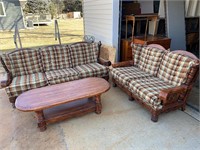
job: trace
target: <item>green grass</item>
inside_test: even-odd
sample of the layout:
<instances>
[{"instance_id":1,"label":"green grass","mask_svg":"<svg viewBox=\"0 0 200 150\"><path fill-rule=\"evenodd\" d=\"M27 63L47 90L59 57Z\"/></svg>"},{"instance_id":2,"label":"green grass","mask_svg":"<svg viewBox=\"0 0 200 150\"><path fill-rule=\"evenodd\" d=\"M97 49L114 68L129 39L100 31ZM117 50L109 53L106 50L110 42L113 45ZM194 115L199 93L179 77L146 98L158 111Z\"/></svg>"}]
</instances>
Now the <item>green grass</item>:
<instances>
[{"instance_id":1,"label":"green grass","mask_svg":"<svg viewBox=\"0 0 200 150\"><path fill-rule=\"evenodd\" d=\"M47 26L34 26L34 28L33 29L29 29L19 30L23 48L34 47L43 46L48 45L59 44L59 43L58 39L56 42L54 35L54 21L51 22L53 23ZM58 20L59 28L61 36L61 42L62 44L67 43L71 43L75 42L82 41L83 35L84 34L83 29L83 19L68 19L64 20ZM15 46L13 38L14 32L15 31L0 31L0 51L3 50L10 50L15 49Z\"/></svg>"}]
</instances>

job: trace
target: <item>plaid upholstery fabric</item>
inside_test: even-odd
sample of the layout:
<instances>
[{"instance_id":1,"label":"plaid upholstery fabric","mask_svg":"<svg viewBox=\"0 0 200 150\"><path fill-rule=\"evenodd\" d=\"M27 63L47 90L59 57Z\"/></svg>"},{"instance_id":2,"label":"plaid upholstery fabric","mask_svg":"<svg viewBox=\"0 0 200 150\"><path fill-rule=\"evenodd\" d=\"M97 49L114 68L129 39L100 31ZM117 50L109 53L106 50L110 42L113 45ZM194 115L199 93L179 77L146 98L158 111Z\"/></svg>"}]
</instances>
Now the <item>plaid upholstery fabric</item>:
<instances>
[{"instance_id":1,"label":"plaid upholstery fabric","mask_svg":"<svg viewBox=\"0 0 200 150\"><path fill-rule=\"evenodd\" d=\"M97 62L97 58L98 44L96 43L78 43L74 44L70 46L70 50L71 58L73 66L74 67L81 65L92 63L93 63Z\"/></svg>"},{"instance_id":2,"label":"plaid upholstery fabric","mask_svg":"<svg viewBox=\"0 0 200 150\"><path fill-rule=\"evenodd\" d=\"M56 45L52 46L42 47L40 51L43 65L45 71L48 71L52 70L68 68L72 67L69 51L69 46L67 45Z\"/></svg>"},{"instance_id":3,"label":"plaid upholstery fabric","mask_svg":"<svg viewBox=\"0 0 200 150\"><path fill-rule=\"evenodd\" d=\"M132 66L130 67L124 67L114 68L111 70L111 74L112 78L113 78L123 85L123 86L127 87L130 81L133 80L140 78L148 77L152 76L151 75L147 73L136 67Z\"/></svg>"},{"instance_id":4,"label":"plaid upholstery fabric","mask_svg":"<svg viewBox=\"0 0 200 150\"><path fill-rule=\"evenodd\" d=\"M7 87L5 89L9 97L13 97L18 96L22 93L31 89L42 87L47 85L48 84L44 74L42 73L35 73L35 74L19 76L13 78L12 83Z\"/></svg>"},{"instance_id":5,"label":"plaid upholstery fabric","mask_svg":"<svg viewBox=\"0 0 200 150\"><path fill-rule=\"evenodd\" d=\"M74 68L78 71L79 75L80 78L91 77L103 77L108 75L109 73L109 68L102 65L98 63L91 63L89 64L81 65Z\"/></svg>"},{"instance_id":6,"label":"plaid upholstery fabric","mask_svg":"<svg viewBox=\"0 0 200 150\"><path fill-rule=\"evenodd\" d=\"M161 60L163 57L164 53L166 53L166 51L151 47L143 47L140 54L140 58L138 63L138 67L142 70L151 74L152 75L156 76L161 62Z\"/></svg>"},{"instance_id":7,"label":"plaid upholstery fabric","mask_svg":"<svg viewBox=\"0 0 200 150\"><path fill-rule=\"evenodd\" d=\"M52 85L55 84L57 84L65 82L74 80L79 79L78 72L71 68L65 68L67 69L54 70L45 72L48 82Z\"/></svg>"},{"instance_id":8,"label":"plaid upholstery fabric","mask_svg":"<svg viewBox=\"0 0 200 150\"><path fill-rule=\"evenodd\" d=\"M185 83L187 79L187 76L192 66L195 65L195 60L192 60L191 58L184 56L180 54L176 54L171 52L164 55L164 56L159 69L158 72L157 77L167 82L176 86L180 86L180 85Z\"/></svg>"},{"instance_id":9,"label":"plaid upholstery fabric","mask_svg":"<svg viewBox=\"0 0 200 150\"><path fill-rule=\"evenodd\" d=\"M10 72L11 72L12 68L12 66L11 61L7 54L2 54L1 57L1 62L3 67L7 73Z\"/></svg>"},{"instance_id":10,"label":"plaid upholstery fabric","mask_svg":"<svg viewBox=\"0 0 200 150\"><path fill-rule=\"evenodd\" d=\"M135 66L139 66L138 65L140 59L140 55L141 51L144 46L144 45L139 44L135 44L131 43L132 51L132 56L134 63Z\"/></svg>"},{"instance_id":11,"label":"plaid upholstery fabric","mask_svg":"<svg viewBox=\"0 0 200 150\"><path fill-rule=\"evenodd\" d=\"M130 82L128 87L131 92L136 95L145 103L150 106L155 110L162 109L161 101L160 101L158 97L159 95L160 90L161 90L165 89L170 88L175 86L171 85L156 77L148 77L146 78L141 78L134 80L133 80Z\"/></svg>"},{"instance_id":12,"label":"plaid upholstery fabric","mask_svg":"<svg viewBox=\"0 0 200 150\"><path fill-rule=\"evenodd\" d=\"M12 73L13 77L23 75L31 74L43 71L41 61L40 55L38 50L32 49L23 49L21 50L12 52L12 53L7 54L7 56L3 55L2 59L3 58L6 65L9 71Z\"/></svg>"},{"instance_id":13,"label":"plaid upholstery fabric","mask_svg":"<svg viewBox=\"0 0 200 150\"><path fill-rule=\"evenodd\" d=\"M95 62L97 62L96 59L97 61L99 54L100 56L99 46L98 48L98 43L92 43L91 46L92 44L92 49L93 49L95 53L94 58Z\"/></svg>"}]
</instances>

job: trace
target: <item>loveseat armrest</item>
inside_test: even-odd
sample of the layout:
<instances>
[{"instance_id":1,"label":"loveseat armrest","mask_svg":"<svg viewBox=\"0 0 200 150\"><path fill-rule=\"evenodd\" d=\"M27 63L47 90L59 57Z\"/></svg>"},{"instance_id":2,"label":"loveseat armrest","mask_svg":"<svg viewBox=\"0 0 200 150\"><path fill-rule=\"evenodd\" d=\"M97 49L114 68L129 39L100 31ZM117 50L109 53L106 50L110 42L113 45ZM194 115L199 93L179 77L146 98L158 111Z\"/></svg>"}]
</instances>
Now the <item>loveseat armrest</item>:
<instances>
[{"instance_id":1,"label":"loveseat armrest","mask_svg":"<svg viewBox=\"0 0 200 150\"><path fill-rule=\"evenodd\" d=\"M111 62L108 60L106 60L102 58L98 58L98 63L99 63L105 66L111 66Z\"/></svg>"},{"instance_id":2,"label":"loveseat armrest","mask_svg":"<svg viewBox=\"0 0 200 150\"><path fill-rule=\"evenodd\" d=\"M4 72L3 77L0 81L0 87L2 88L6 87L11 84L12 80L12 76L11 73L5 73Z\"/></svg>"},{"instance_id":3,"label":"loveseat armrest","mask_svg":"<svg viewBox=\"0 0 200 150\"><path fill-rule=\"evenodd\" d=\"M132 61L125 61L112 64L112 67L115 68L120 67L124 67L133 66L134 64L135 63L131 60Z\"/></svg>"},{"instance_id":4,"label":"loveseat armrest","mask_svg":"<svg viewBox=\"0 0 200 150\"><path fill-rule=\"evenodd\" d=\"M186 85L183 85L179 86L171 88L165 89L160 91L159 95L159 99L161 100L163 105L169 104L172 103L177 102L181 94L187 91L187 87Z\"/></svg>"}]
</instances>

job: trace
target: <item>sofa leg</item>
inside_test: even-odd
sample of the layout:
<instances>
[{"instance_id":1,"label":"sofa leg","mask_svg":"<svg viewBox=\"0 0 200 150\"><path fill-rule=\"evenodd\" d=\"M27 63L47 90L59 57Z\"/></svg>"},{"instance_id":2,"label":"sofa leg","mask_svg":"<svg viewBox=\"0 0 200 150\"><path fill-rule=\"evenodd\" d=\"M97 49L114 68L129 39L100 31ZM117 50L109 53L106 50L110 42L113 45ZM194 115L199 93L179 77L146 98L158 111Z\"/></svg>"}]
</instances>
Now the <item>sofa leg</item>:
<instances>
[{"instance_id":1,"label":"sofa leg","mask_svg":"<svg viewBox=\"0 0 200 150\"><path fill-rule=\"evenodd\" d=\"M129 101L134 101L133 97L129 96Z\"/></svg>"},{"instance_id":2,"label":"sofa leg","mask_svg":"<svg viewBox=\"0 0 200 150\"><path fill-rule=\"evenodd\" d=\"M187 106L184 105L181 107L181 111L185 111L185 107Z\"/></svg>"},{"instance_id":3,"label":"sofa leg","mask_svg":"<svg viewBox=\"0 0 200 150\"><path fill-rule=\"evenodd\" d=\"M16 108L15 103L12 103L12 107L15 109Z\"/></svg>"},{"instance_id":4,"label":"sofa leg","mask_svg":"<svg viewBox=\"0 0 200 150\"><path fill-rule=\"evenodd\" d=\"M113 87L117 87L117 84L115 83L113 83Z\"/></svg>"},{"instance_id":5,"label":"sofa leg","mask_svg":"<svg viewBox=\"0 0 200 150\"><path fill-rule=\"evenodd\" d=\"M158 114L156 113L152 113L151 119L153 122L157 122L158 120Z\"/></svg>"}]
</instances>

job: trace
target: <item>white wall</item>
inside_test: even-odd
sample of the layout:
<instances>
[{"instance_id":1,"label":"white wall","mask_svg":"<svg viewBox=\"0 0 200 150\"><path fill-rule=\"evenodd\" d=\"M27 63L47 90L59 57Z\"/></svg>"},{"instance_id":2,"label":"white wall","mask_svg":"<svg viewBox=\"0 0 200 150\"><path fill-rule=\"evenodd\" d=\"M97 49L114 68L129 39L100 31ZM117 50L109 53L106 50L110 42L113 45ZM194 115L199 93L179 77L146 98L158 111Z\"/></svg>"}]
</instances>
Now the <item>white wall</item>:
<instances>
[{"instance_id":1,"label":"white wall","mask_svg":"<svg viewBox=\"0 0 200 150\"><path fill-rule=\"evenodd\" d=\"M171 43L171 47L169 47L173 50L181 49L184 50L186 49L186 45L185 28L185 5L184 1L173 1L169 0L171 1L167 1L167 21L167 29L168 37L172 39Z\"/></svg>"},{"instance_id":2,"label":"white wall","mask_svg":"<svg viewBox=\"0 0 200 150\"><path fill-rule=\"evenodd\" d=\"M153 13L153 0L138 0L139 4L140 2L141 11L142 15L144 13Z\"/></svg>"},{"instance_id":3,"label":"white wall","mask_svg":"<svg viewBox=\"0 0 200 150\"><path fill-rule=\"evenodd\" d=\"M113 11L114 10L113 8L117 9L119 13L119 9L117 6L116 0L83 0L83 11L84 23L84 27L85 35L92 35L94 36L96 40L94 41L100 41L103 43L101 44L106 44L112 46L116 46L116 31L118 36L118 15L114 14ZM117 27L116 25L117 23Z\"/></svg>"}]
</instances>

